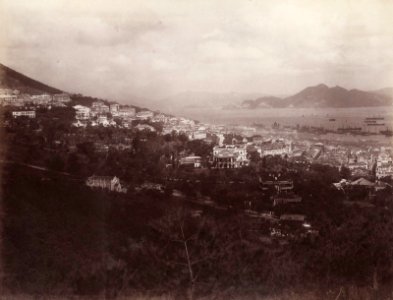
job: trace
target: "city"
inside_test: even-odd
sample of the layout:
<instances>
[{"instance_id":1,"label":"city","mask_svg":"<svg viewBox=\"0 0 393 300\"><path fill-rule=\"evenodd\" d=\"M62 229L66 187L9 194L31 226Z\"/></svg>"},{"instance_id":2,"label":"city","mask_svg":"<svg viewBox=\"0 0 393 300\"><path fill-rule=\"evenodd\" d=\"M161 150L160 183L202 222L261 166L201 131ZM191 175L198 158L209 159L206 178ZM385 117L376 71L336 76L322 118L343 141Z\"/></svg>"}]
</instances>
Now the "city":
<instances>
[{"instance_id":1,"label":"city","mask_svg":"<svg viewBox=\"0 0 393 300\"><path fill-rule=\"evenodd\" d=\"M3 89L0 97L2 101L2 126L4 134L2 139L8 147L2 149L1 161L7 179L26 172L39 179L43 188L48 184L55 186L59 179L73 185L76 190L86 187L95 195L100 194L112 201L138 201L160 201L160 204L144 204L151 210L181 209L181 214L195 224L211 219L227 224L229 218L235 218L244 234L259 248L285 252L295 245L321 247L326 240L334 237L326 233L327 227L335 231L346 225L346 218L353 214L363 216L383 214L387 216L393 213L392 208L393 195L392 191L393 175L392 148L391 143L368 143L328 140L320 133L304 138L300 138L296 129L280 128L280 124L276 122L269 127L222 125L200 123L196 120L173 116L158 112L82 96L63 93L33 95L23 94L15 90ZM157 231L155 220L146 227Z\"/></svg>"},{"instance_id":2,"label":"city","mask_svg":"<svg viewBox=\"0 0 393 300\"><path fill-rule=\"evenodd\" d=\"M393 64L393 3L384 0L344 1L303 0L277 1L223 1L55 0L1 0L0 8L0 299L95 300L107 299L172 300L393 300Z\"/></svg>"}]
</instances>

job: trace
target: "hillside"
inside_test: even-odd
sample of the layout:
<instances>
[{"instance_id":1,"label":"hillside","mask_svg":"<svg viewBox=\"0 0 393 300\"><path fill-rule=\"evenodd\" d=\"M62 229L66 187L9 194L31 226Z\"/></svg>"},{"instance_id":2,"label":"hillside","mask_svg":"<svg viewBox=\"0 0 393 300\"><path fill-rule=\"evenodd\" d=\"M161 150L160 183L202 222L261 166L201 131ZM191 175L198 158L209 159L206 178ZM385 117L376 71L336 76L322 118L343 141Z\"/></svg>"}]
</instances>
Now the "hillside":
<instances>
[{"instance_id":1,"label":"hillside","mask_svg":"<svg viewBox=\"0 0 393 300\"><path fill-rule=\"evenodd\" d=\"M33 94L31 95L46 93L53 94L58 93L62 93L62 91L58 89L54 88L35 80L20 73L8 67L7 67L0 63L0 88L7 89L17 89L22 93Z\"/></svg>"},{"instance_id":2,"label":"hillside","mask_svg":"<svg viewBox=\"0 0 393 300\"><path fill-rule=\"evenodd\" d=\"M393 87L385 87L387 88L383 88L375 91L373 92L376 93L380 95L388 96L393 98Z\"/></svg>"},{"instance_id":3,"label":"hillside","mask_svg":"<svg viewBox=\"0 0 393 300\"><path fill-rule=\"evenodd\" d=\"M45 93L52 94L61 93L65 92L55 88L47 85L31 78L8 67L0 63L0 89L16 89L23 93L32 95L36 95ZM72 105L78 105L76 104L91 106L92 103L96 101L102 101L108 105L114 102L105 99L87 96L80 94L71 94ZM147 108L142 108L138 106L128 104L128 106L135 108L138 113L141 110L150 110Z\"/></svg>"},{"instance_id":4,"label":"hillside","mask_svg":"<svg viewBox=\"0 0 393 300\"><path fill-rule=\"evenodd\" d=\"M242 107L250 109L265 107L279 107L322 108L326 107L333 108L358 107L387 106L392 104L392 96L385 92L368 92L355 89L349 90L339 86L332 87L322 84L315 86L306 88L294 95L285 98L269 97L264 97L253 100L246 100L242 102Z\"/></svg>"}]
</instances>

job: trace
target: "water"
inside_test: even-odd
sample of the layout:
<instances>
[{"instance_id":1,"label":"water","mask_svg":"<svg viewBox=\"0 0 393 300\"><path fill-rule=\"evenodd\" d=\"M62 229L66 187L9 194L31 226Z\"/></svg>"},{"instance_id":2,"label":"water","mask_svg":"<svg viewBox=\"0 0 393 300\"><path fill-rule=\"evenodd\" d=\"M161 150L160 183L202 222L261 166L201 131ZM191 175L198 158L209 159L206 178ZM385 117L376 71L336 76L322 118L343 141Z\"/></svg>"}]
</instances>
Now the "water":
<instances>
[{"instance_id":1,"label":"water","mask_svg":"<svg viewBox=\"0 0 393 300\"><path fill-rule=\"evenodd\" d=\"M294 126L298 125L321 126L331 129L348 126L363 127L365 117L383 117L386 119L382 122L386 124L377 130L383 130L387 127L393 127L393 107L379 107L341 108L337 109L333 108L324 108L320 109L308 108L264 108L251 110L249 109L238 109L226 110L219 108L212 108L196 108L184 110L180 114L204 122L216 124L229 124L250 125L255 123L267 125L269 126L276 121L283 125L289 125ZM337 120L334 122L328 122L332 118Z\"/></svg>"},{"instance_id":2,"label":"water","mask_svg":"<svg viewBox=\"0 0 393 300\"><path fill-rule=\"evenodd\" d=\"M338 128L355 127L360 127L363 131L371 133L378 133L382 130L393 129L393 107L371 107L349 108L323 108L319 109L311 108L263 108L251 110L247 109L238 109L226 110L219 108L195 108L184 110L179 114L193 119L212 124L239 125L245 125L250 126L254 124L261 124L270 129L273 122L278 122L281 126L308 126L323 127L330 130L337 130ZM322 136L328 140L365 142L372 141L379 142L384 144L393 142L392 137L386 137L380 134L376 135L363 136L346 134L339 134L329 133ZM369 126L363 121L368 117L383 117L383 120L376 122L386 124L383 126ZM335 121L329 121L329 119L335 119Z\"/></svg>"}]
</instances>

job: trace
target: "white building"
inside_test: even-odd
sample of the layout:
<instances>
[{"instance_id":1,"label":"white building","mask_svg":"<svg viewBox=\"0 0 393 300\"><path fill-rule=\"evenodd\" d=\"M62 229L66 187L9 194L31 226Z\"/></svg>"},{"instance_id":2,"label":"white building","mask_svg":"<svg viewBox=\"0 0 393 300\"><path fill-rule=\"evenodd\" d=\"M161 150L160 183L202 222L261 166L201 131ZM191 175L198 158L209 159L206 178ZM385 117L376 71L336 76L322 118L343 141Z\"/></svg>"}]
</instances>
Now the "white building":
<instances>
[{"instance_id":1,"label":"white building","mask_svg":"<svg viewBox=\"0 0 393 300\"><path fill-rule=\"evenodd\" d=\"M181 158L179 162L181 166L182 165L191 166L195 168L200 168L201 166L201 160L202 160L200 156L189 156Z\"/></svg>"},{"instance_id":2,"label":"white building","mask_svg":"<svg viewBox=\"0 0 393 300\"><path fill-rule=\"evenodd\" d=\"M204 131L194 131L196 132L191 132L189 135L189 139L192 140L199 140L206 139L207 137L207 133Z\"/></svg>"},{"instance_id":3,"label":"white building","mask_svg":"<svg viewBox=\"0 0 393 300\"><path fill-rule=\"evenodd\" d=\"M70 94L64 93L60 93L58 94L54 94L52 97L52 101L55 103L67 103L71 101L71 99L69 95Z\"/></svg>"},{"instance_id":4,"label":"white building","mask_svg":"<svg viewBox=\"0 0 393 300\"><path fill-rule=\"evenodd\" d=\"M118 177L102 176L96 176L94 175L86 179L86 185L90 187L91 188L98 188L105 189L111 191L117 192L121 192L125 193L127 190L126 188L122 188L120 180Z\"/></svg>"},{"instance_id":5,"label":"white building","mask_svg":"<svg viewBox=\"0 0 393 300\"><path fill-rule=\"evenodd\" d=\"M141 120L146 120L152 118L154 115L155 114L151 111L141 111L136 114L136 117Z\"/></svg>"},{"instance_id":6,"label":"white building","mask_svg":"<svg viewBox=\"0 0 393 300\"><path fill-rule=\"evenodd\" d=\"M277 155L281 156L287 154L287 155L291 154L293 150L292 143L286 144L284 142L278 141L280 142L274 142L267 144L262 144L257 150L261 157L270 155L273 156Z\"/></svg>"},{"instance_id":7,"label":"white building","mask_svg":"<svg viewBox=\"0 0 393 300\"><path fill-rule=\"evenodd\" d=\"M42 94L40 95L33 95L29 98L31 98L31 102L36 105L50 105L50 103L52 100L52 96L48 94Z\"/></svg>"},{"instance_id":8,"label":"white building","mask_svg":"<svg viewBox=\"0 0 393 300\"><path fill-rule=\"evenodd\" d=\"M72 107L76 110L76 117L74 117L78 120L88 120L90 117L91 109L88 107L80 105L76 105Z\"/></svg>"},{"instance_id":9,"label":"white building","mask_svg":"<svg viewBox=\"0 0 393 300\"><path fill-rule=\"evenodd\" d=\"M17 100L17 96L12 94L0 94L0 105L4 106L7 105L13 105L13 103Z\"/></svg>"},{"instance_id":10,"label":"white building","mask_svg":"<svg viewBox=\"0 0 393 300\"><path fill-rule=\"evenodd\" d=\"M119 110L120 106L118 103L114 103L110 104L110 112L112 115L116 115Z\"/></svg>"},{"instance_id":11,"label":"white building","mask_svg":"<svg viewBox=\"0 0 393 300\"><path fill-rule=\"evenodd\" d=\"M102 126L106 127L110 125L110 123L107 117L105 116L99 116L97 119L97 123L100 125L104 125Z\"/></svg>"},{"instance_id":12,"label":"white building","mask_svg":"<svg viewBox=\"0 0 393 300\"><path fill-rule=\"evenodd\" d=\"M155 128L150 125L144 124L139 124L135 126L135 130L136 129L139 131L145 131L154 132L156 131Z\"/></svg>"},{"instance_id":13,"label":"white building","mask_svg":"<svg viewBox=\"0 0 393 300\"><path fill-rule=\"evenodd\" d=\"M226 145L222 147L216 146L213 149L213 166L216 168L238 168L249 165L249 161L247 157L247 151L245 146Z\"/></svg>"},{"instance_id":14,"label":"white building","mask_svg":"<svg viewBox=\"0 0 393 300\"><path fill-rule=\"evenodd\" d=\"M12 112L12 116L15 118L22 117L35 118L36 116L36 112L33 110L29 111L14 111Z\"/></svg>"},{"instance_id":15,"label":"white building","mask_svg":"<svg viewBox=\"0 0 393 300\"><path fill-rule=\"evenodd\" d=\"M135 116L136 112L135 108L126 106L124 107L120 107L116 114L116 116L120 117L121 118L130 118Z\"/></svg>"},{"instance_id":16,"label":"white building","mask_svg":"<svg viewBox=\"0 0 393 300\"><path fill-rule=\"evenodd\" d=\"M104 103L105 102L99 101L95 101L97 102L93 102L92 105L91 110L93 114L96 114L109 113L109 106Z\"/></svg>"}]
</instances>

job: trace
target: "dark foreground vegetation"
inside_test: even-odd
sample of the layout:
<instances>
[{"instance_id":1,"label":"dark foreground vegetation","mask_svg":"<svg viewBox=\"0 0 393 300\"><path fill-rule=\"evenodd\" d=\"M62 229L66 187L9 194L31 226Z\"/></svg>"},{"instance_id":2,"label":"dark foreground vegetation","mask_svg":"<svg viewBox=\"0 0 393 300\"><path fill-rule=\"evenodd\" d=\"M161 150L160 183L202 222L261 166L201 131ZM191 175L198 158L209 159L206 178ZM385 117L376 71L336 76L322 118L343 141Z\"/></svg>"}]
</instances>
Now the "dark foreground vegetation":
<instances>
[{"instance_id":1,"label":"dark foreground vegetation","mask_svg":"<svg viewBox=\"0 0 393 300\"><path fill-rule=\"evenodd\" d=\"M118 194L93 191L64 175L39 171L13 165L4 168L3 198L3 286L9 294L22 292L34 295L99 295L107 297L130 296L139 292L157 295L171 295L176 298L183 299L190 295L224 298L239 295L253 295L268 296L297 292L311 292L321 299L335 299L339 293L344 298L358 293L367 299L373 295L378 299L389 299L392 294L392 236L393 228L391 207L362 210L358 208L345 208L327 195L321 196L315 206L319 206L320 234L316 240L300 239L284 245L263 242L257 232L250 230L248 221L241 213L234 211L219 212L206 209L202 217L191 216L192 207L165 194L151 191L138 193Z\"/></svg>"}]
</instances>

